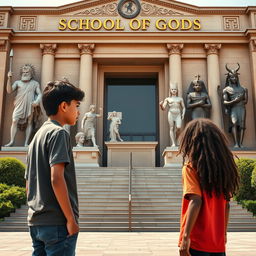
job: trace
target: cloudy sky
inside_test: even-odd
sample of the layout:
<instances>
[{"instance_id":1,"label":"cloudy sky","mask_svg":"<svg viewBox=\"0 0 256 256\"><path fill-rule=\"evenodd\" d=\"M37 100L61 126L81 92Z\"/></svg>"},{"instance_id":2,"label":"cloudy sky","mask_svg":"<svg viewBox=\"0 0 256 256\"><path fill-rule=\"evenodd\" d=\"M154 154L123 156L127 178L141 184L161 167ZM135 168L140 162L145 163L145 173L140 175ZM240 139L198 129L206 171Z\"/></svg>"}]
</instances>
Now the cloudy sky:
<instances>
[{"instance_id":1,"label":"cloudy sky","mask_svg":"<svg viewBox=\"0 0 256 256\"><path fill-rule=\"evenodd\" d=\"M63 5L74 2L78 2L79 1L69 0L19 0L0 0L0 6L58 6ZM256 0L216 0L212 1L202 0L180 0L179 2L189 3L189 4L201 6L252 6L256 6Z\"/></svg>"}]
</instances>

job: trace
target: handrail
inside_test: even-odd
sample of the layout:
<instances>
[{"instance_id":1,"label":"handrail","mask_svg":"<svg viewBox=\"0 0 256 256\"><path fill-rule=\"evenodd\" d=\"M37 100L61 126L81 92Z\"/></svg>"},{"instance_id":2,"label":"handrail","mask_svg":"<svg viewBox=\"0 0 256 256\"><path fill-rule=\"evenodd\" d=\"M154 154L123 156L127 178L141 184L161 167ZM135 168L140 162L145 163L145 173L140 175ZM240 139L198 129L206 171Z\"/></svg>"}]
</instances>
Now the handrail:
<instances>
[{"instance_id":1,"label":"handrail","mask_svg":"<svg viewBox=\"0 0 256 256\"><path fill-rule=\"evenodd\" d=\"M132 230L132 152L130 152L129 167L129 211L128 215L129 229L130 233Z\"/></svg>"}]
</instances>

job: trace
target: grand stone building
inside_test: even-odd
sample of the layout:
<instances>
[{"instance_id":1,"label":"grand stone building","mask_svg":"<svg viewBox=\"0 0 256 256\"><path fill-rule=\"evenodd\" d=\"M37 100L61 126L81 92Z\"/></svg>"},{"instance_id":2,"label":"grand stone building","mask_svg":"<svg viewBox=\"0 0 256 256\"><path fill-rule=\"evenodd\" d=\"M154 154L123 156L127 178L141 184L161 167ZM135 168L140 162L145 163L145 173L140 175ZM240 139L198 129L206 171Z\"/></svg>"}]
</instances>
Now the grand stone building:
<instances>
[{"instance_id":1,"label":"grand stone building","mask_svg":"<svg viewBox=\"0 0 256 256\"><path fill-rule=\"evenodd\" d=\"M196 75L200 74L200 78L205 82L212 104L211 119L226 132L230 140L230 146L233 146L232 138L227 131L227 118L224 114L219 93L217 87L224 88L227 72L225 65L235 68L238 62L240 66L240 83L248 89L247 117L244 144L245 148L237 153L244 155L255 156L256 136L255 120L256 116L256 6L240 7L199 7L170 0L117 1L113 0L86 0L58 7L22 7L0 6L0 144L5 145L9 139L14 96L6 93L6 84L10 61L9 53L12 48L14 54L12 66L13 81L20 79L20 67L28 62L36 68L36 78L43 89L48 81L65 78L85 91L86 97L80 108L81 115L77 126L70 129L72 138L79 131L83 114L88 111L90 105L95 104L98 108L103 107L103 117L97 120L97 142L100 152L87 149L91 158L95 158L102 165L122 165L127 159L127 152L136 152L134 158L138 165L161 166L174 161L173 150L167 150L169 143L169 129L166 112L159 110L159 102L168 96L170 83L177 83L180 95L185 101L187 88ZM125 142L104 144L109 140L107 115L112 111L122 112L123 118L120 133ZM23 145L25 132L18 132L14 148L0 150L0 155L20 154L18 147ZM190 120L190 112L186 111L185 124ZM78 150L74 155L79 159ZM80 162L87 161L81 157Z\"/></svg>"}]
</instances>

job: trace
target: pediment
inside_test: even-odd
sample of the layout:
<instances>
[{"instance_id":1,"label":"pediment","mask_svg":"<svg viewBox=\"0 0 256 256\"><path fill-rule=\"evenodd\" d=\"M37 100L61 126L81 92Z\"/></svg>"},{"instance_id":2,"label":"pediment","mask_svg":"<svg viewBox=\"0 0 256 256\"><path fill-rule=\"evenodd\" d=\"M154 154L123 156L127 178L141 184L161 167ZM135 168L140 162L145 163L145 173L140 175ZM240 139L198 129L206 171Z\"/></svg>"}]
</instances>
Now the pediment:
<instances>
[{"instance_id":1,"label":"pediment","mask_svg":"<svg viewBox=\"0 0 256 256\"><path fill-rule=\"evenodd\" d=\"M91 1L86 0L59 7L62 11L61 10L62 14L67 15L77 16L81 15L86 16L91 16L98 17L102 16L106 17L110 16L114 17L115 16L119 16L118 10L118 6L119 0L100 0L102 1L97 0ZM194 15L197 11L197 7L190 5L171 0L140 0L141 7L141 11L139 15L140 16L144 17L148 16L152 17L157 16L157 17L170 16L175 16Z\"/></svg>"}]
</instances>

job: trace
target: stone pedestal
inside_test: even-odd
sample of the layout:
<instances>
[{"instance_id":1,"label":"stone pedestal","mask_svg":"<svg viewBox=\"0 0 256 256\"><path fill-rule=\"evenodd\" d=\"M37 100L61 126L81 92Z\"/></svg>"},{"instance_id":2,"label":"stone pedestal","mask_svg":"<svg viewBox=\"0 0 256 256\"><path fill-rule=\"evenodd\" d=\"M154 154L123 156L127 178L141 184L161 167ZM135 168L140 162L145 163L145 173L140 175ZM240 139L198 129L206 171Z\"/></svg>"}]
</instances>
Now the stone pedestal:
<instances>
[{"instance_id":1,"label":"stone pedestal","mask_svg":"<svg viewBox=\"0 0 256 256\"><path fill-rule=\"evenodd\" d=\"M181 155L177 156L178 148L179 147L166 147L164 151L163 152L162 156L164 157L164 167L171 167L180 166L183 160Z\"/></svg>"},{"instance_id":2,"label":"stone pedestal","mask_svg":"<svg viewBox=\"0 0 256 256\"><path fill-rule=\"evenodd\" d=\"M1 147L0 156L1 157L13 157L18 159L24 163L25 164L27 164L26 160L28 147L3 147L5 146Z\"/></svg>"},{"instance_id":3,"label":"stone pedestal","mask_svg":"<svg viewBox=\"0 0 256 256\"><path fill-rule=\"evenodd\" d=\"M101 155L99 150L98 147L73 147L73 152L74 160L76 164L83 164L84 167L99 167L99 163L100 157Z\"/></svg>"},{"instance_id":4,"label":"stone pedestal","mask_svg":"<svg viewBox=\"0 0 256 256\"><path fill-rule=\"evenodd\" d=\"M105 142L106 145L108 149L108 167L129 167L130 153L132 153L132 166L135 167L155 167L155 150L158 143L159 142Z\"/></svg>"}]
</instances>

